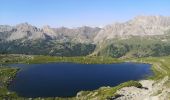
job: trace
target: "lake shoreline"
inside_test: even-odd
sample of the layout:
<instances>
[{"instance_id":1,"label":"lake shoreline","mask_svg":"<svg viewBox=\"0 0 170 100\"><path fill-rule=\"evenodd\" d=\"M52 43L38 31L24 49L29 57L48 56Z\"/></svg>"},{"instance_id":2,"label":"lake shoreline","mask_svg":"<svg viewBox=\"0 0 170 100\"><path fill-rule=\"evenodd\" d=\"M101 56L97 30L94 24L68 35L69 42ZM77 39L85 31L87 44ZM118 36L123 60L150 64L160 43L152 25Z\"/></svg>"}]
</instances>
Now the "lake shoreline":
<instances>
[{"instance_id":1,"label":"lake shoreline","mask_svg":"<svg viewBox=\"0 0 170 100\"><path fill-rule=\"evenodd\" d=\"M36 97L36 95L47 97L51 97L47 95L43 95L32 91L35 89L36 91L39 90L39 81L41 81L43 86L46 84L51 85L47 88L42 89L45 91L50 89L52 91L47 93L43 92L46 94L50 94L51 92L55 92L57 97L69 97L67 96L72 97L76 95L78 91L87 90L94 90L102 86L108 86L113 87L117 85L127 81L128 80L140 80L146 78L146 76L148 76L153 75L150 73L152 73L148 64L128 63L127 62L110 64L87 64L67 63L63 63L59 62L61 63L56 63L36 64L13 64L10 66L18 66L23 69L18 74L18 76L9 89L17 92L18 88L19 88L20 92L22 89L23 93L19 92L19 94L25 97L30 97ZM60 82L65 83L68 83L71 79L66 77L71 77L72 80L78 80L76 81L71 82L65 86L61 84L60 83ZM35 86L36 87L30 90L23 87L29 87L31 86ZM64 87L71 90L68 91L63 89L59 88ZM63 92L69 94L67 95L62 95ZM19 83L24 79L25 82ZM32 80L32 82L26 81L28 80ZM43 79L43 77L45 77L48 79ZM51 80L49 82L45 81L47 80ZM57 90L61 92L58 94ZM75 87L74 89L70 88L71 87ZM74 94L71 93L75 90ZM60 78L62 78L63 79L59 81ZM77 84L76 88L74 84ZM56 90L52 89L54 88L58 89ZM91 81L91 80L96 80L92 82ZM66 73L64 74L59 74L61 73ZM22 86L17 86L20 84ZM56 76L54 79L53 76ZM37 79L41 79L42 80L37 80ZM27 91L31 91L30 92L25 92ZM28 96L27 95L27 93L30 95ZM58 87L58 85L60 86L62 87ZM122 72L123 74L120 73ZM37 73L39 74L34 74ZM90 75L91 77L88 76ZM19 80L18 82L16 81ZM78 82L79 84L76 83Z\"/></svg>"},{"instance_id":2,"label":"lake shoreline","mask_svg":"<svg viewBox=\"0 0 170 100\"><path fill-rule=\"evenodd\" d=\"M124 60L120 60L123 61L128 61L132 62L130 61L140 63L152 64L152 69L154 73L154 77L153 78L149 78L146 80L150 79L148 80L153 80L158 81L156 80L161 80L162 76L163 77L168 75L165 73L160 73L158 67L155 65L161 61L163 61L167 59L168 61L169 57L161 57L163 58L159 57L161 58L157 57L159 58L153 57L149 57L151 58L141 58L139 59L140 58L133 60L135 59L132 59L128 60L130 59ZM163 71L164 70L164 66L163 68L161 64L160 67L160 69L161 67ZM57 100L60 99L61 99L63 98L56 97ZM69 98L71 99L67 99L70 100L75 100L73 98ZM22 61L22 63L25 63L25 61ZM143 61L140 60L142 59ZM168 71L167 73L169 73Z\"/></svg>"}]
</instances>

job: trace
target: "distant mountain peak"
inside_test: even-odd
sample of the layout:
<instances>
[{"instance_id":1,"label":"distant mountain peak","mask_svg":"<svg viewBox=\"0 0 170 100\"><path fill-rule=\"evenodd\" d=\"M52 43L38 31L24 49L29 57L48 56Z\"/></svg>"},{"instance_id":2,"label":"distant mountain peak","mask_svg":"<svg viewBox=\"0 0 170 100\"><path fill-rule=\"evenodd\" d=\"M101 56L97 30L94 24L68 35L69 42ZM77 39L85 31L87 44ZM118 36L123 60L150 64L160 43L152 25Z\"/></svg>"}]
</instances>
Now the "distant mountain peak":
<instances>
[{"instance_id":1,"label":"distant mountain peak","mask_svg":"<svg viewBox=\"0 0 170 100\"><path fill-rule=\"evenodd\" d=\"M16 27L32 27L32 25L26 22L18 24L17 23Z\"/></svg>"},{"instance_id":2,"label":"distant mountain peak","mask_svg":"<svg viewBox=\"0 0 170 100\"><path fill-rule=\"evenodd\" d=\"M48 25L45 25L41 28L44 29L49 29L52 28Z\"/></svg>"},{"instance_id":3,"label":"distant mountain peak","mask_svg":"<svg viewBox=\"0 0 170 100\"><path fill-rule=\"evenodd\" d=\"M0 28L0 34L3 34L8 33L4 39L5 40L10 40L10 41L18 39L30 39L34 40L39 39L46 39L46 37L48 37L47 39L52 39L58 41L62 41L81 42L94 42L96 43L101 42L108 39L121 38L127 38L131 36L140 36L157 35L161 35L165 33L166 31L170 30L170 17L160 16L138 16L130 20L123 23L114 23L110 25L106 25L106 26L102 28L85 26L74 28L61 27L59 28L51 28L51 27L47 25L42 27L43 28L38 28L26 22L24 23L22 23L12 27L13 26L1 25Z\"/></svg>"},{"instance_id":4,"label":"distant mountain peak","mask_svg":"<svg viewBox=\"0 0 170 100\"><path fill-rule=\"evenodd\" d=\"M133 19L123 23L115 23L111 25L108 25L101 30L94 39L94 40L96 43L102 41L106 39L111 39L119 37L120 38L126 38L132 36L140 36L157 35L161 35L165 33L166 31L170 29L170 17L158 16L138 16Z\"/></svg>"},{"instance_id":5,"label":"distant mountain peak","mask_svg":"<svg viewBox=\"0 0 170 100\"><path fill-rule=\"evenodd\" d=\"M17 30L18 31L23 31L24 32L29 31L34 32L38 31L38 28L34 26L32 26L32 25L27 23L27 22L23 23L22 23L15 26L15 27Z\"/></svg>"}]
</instances>

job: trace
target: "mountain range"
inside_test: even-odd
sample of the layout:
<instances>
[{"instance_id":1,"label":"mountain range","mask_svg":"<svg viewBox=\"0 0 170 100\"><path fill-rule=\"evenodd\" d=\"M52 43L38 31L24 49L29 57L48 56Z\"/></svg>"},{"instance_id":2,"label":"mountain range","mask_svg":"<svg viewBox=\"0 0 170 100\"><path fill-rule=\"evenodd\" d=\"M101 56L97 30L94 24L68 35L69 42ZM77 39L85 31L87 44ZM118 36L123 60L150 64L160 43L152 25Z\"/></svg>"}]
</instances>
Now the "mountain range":
<instances>
[{"instance_id":1,"label":"mountain range","mask_svg":"<svg viewBox=\"0 0 170 100\"><path fill-rule=\"evenodd\" d=\"M41 28L36 27L26 23L19 24L15 26L4 25L0 25L0 53L5 53L28 54L48 55L63 56L84 56L88 55L97 56L125 57L129 57L133 56L137 57L154 56L161 56L170 55L170 17L160 16L138 16L133 19L125 22L119 23L114 23L110 25L106 25L106 26L102 28L96 27L90 27L86 26L74 28L68 28L64 27L56 28L52 28L49 26L45 26Z\"/></svg>"}]
</instances>

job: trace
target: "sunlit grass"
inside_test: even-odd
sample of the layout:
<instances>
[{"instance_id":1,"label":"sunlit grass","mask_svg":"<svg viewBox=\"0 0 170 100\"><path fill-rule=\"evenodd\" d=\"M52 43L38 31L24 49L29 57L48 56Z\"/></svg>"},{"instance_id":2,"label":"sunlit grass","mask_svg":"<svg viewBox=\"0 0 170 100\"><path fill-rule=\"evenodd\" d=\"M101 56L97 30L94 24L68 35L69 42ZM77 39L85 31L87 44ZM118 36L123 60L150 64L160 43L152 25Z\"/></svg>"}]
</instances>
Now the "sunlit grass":
<instances>
[{"instance_id":1,"label":"sunlit grass","mask_svg":"<svg viewBox=\"0 0 170 100\"><path fill-rule=\"evenodd\" d=\"M9 55L1 55L0 58L0 66L3 66L3 64L22 63L30 64L37 63L42 63L61 62L68 62L86 64L108 64L115 63L128 62L145 63L153 65L151 66L152 70L154 73L154 75L150 77L148 77L148 79L157 80L161 79L166 76L170 76L170 56L162 57L156 57L136 58L130 58L120 59L108 57L93 57L95 56L89 57L91 56L85 57L64 57L44 56L33 56ZM122 88L123 87L127 87L132 86L141 87L141 84L135 81L129 81L131 82L126 82L119 85L115 87L103 87L96 90L90 91L84 91L79 93L81 93L80 98L85 98L86 100L89 99L97 97L98 98L101 100L112 97L117 96L116 91ZM16 93L10 92L9 92L7 88L8 84L12 78L16 75L18 69L6 67L0 67L0 99L4 98L8 99L13 98L13 99L17 98L19 100L26 99L28 98L18 97ZM56 97L52 98L45 98L45 100L75 100L76 98L77 97L67 98L61 98ZM170 85L170 80L166 82L165 86L169 87ZM39 100L43 98L41 98L34 98L34 100Z\"/></svg>"}]
</instances>

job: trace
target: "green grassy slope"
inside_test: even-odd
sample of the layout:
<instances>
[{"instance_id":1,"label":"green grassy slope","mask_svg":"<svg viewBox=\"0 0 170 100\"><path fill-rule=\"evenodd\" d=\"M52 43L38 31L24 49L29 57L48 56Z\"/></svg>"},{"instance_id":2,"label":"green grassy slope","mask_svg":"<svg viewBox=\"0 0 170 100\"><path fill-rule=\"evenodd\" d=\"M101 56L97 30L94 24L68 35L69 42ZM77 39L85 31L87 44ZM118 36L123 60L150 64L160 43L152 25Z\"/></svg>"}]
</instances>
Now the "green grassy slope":
<instances>
[{"instance_id":1,"label":"green grassy slope","mask_svg":"<svg viewBox=\"0 0 170 100\"><path fill-rule=\"evenodd\" d=\"M124 39L118 39L108 40L98 45L97 46L93 54L93 55L102 56L120 57L147 57L151 56L155 57L164 56L170 55L170 36L169 34L167 35L161 36L157 36L139 37L134 37L134 36L130 38Z\"/></svg>"},{"instance_id":2,"label":"green grassy slope","mask_svg":"<svg viewBox=\"0 0 170 100\"><path fill-rule=\"evenodd\" d=\"M113 63L129 61L131 62L146 63L152 64L152 70L153 70L155 75L149 79L157 80L161 79L166 76L170 76L170 56L162 57L152 57L140 58L120 59L101 57L61 57L41 56L35 56L15 55L1 55L0 58L1 58L0 61L1 64L10 63L39 63L58 62L67 62L82 63L86 64L103 63ZM129 81L131 82L126 82L119 85L115 87L102 87L96 90L90 91L83 91L79 92L77 97L67 98L59 98L55 97L53 98L43 98L46 100L76 100L74 99L81 100L79 99L84 100L95 98L98 98L98 100L103 100L107 98L114 97L118 96L118 94L115 94L117 90L118 90L123 87L133 86L140 87L142 85L135 81ZM11 99L9 98L25 99L29 99L27 98L18 97L17 94L8 91L7 88L8 83L11 79L11 78L15 76L18 69L14 69L6 67L0 67L0 87L1 85L0 92L0 97L2 98ZM170 81L169 81L165 84L167 87L170 86ZM42 99L40 98L33 98L36 100Z\"/></svg>"},{"instance_id":3,"label":"green grassy slope","mask_svg":"<svg viewBox=\"0 0 170 100\"><path fill-rule=\"evenodd\" d=\"M60 56L68 56L66 57L75 56L83 56L91 54L94 50L96 46L93 44L82 43L66 42L59 42L51 40L40 40L32 41L26 40L28 41L18 40L14 40L16 41L0 42L0 54L19 54L36 55L43 55ZM22 41L24 42L21 42Z\"/></svg>"}]
</instances>

